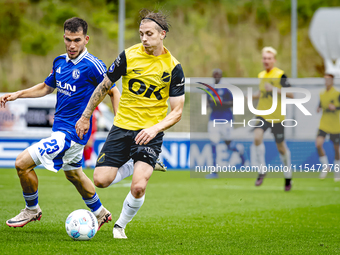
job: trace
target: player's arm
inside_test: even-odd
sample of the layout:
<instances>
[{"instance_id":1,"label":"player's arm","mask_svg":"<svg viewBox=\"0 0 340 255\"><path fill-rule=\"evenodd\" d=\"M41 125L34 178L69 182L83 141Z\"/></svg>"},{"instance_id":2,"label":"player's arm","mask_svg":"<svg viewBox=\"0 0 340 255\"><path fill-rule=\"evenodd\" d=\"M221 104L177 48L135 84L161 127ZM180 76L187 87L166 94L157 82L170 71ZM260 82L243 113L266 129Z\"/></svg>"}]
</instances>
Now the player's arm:
<instances>
[{"instance_id":1,"label":"player's arm","mask_svg":"<svg viewBox=\"0 0 340 255\"><path fill-rule=\"evenodd\" d=\"M136 144L142 145L146 144L152 140L158 133L165 130L169 128L178 122L181 118L184 105L185 97L185 79L184 74L182 68L179 63L173 70L171 74L171 81L169 91L169 99L171 111L162 121L151 127L146 129L141 130L137 135L135 139Z\"/></svg>"},{"instance_id":2,"label":"player's arm","mask_svg":"<svg viewBox=\"0 0 340 255\"><path fill-rule=\"evenodd\" d=\"M253 92L252 98L255 99L259 99L261 95L261 91L260 90L258 91L254 93Z\"/></svg>"},{"instance_id":3,"label":"player's arm","mask_svg":"<svg viewBox=\"0 0 340 255\"><path fill-rule=\"evenodd\" d=\"M113 83L117 81L121 76L126 74L126 62L125 51L123 51L116 59L113 63L108 70L106 75L103 80L97 87L93 93L81 117L76 124L76 132L80 139L82 139L84 134L88 132L90 125L90 118L94 110L104 98L108 93Z\"/></svg>"},{"instance_id":4,"label":"player's arm","mask_svg":"<svg viewBox=\"0 0 340 255\"><path fill-rule=\"evenodd\" d=\"M103 80L97 87L93 93L88 103L86 108L83 113L80 119L77 121L76 126L76 132L80 139L82 139L84 134L85 135L88 131L90 126L90 119L94 110L104 98L108 93L109 89L111 88L112 84L111 80L106 76Z\"/></svg>"},{"instance_id":5,"label":"player's arm","mask_svg":"<svg viewBox=\"0 0 340 255\"><path fill-rule=\"evenodd\" d=\"M321 102L320 100L317 108L317 113L319 113L322 109Z\"/></svg>"},{"instance_id":6,"label":"player's arm","mask_svg":"<svg viewBox=\"0 0 340 255\"><path fill-rule=\"evenodd\" d=\"M171 111L162 121L155 125L155 127L158 131L159 132L163 131L171 127L181 120L185 99L185 95L180 95L182 96L174 97L170 97L169 100Z\"/></svg>"},{"instance_id":7,"label":"player's arm","mask_svg":"<svg viewBox=\"0 0 340 255\"><path fill-rule=\"evenodd\" d=\"M182 96L174 97L170 97L169 100L171 111L162 121L155 125L149 128L141 130L137 135L135 139L136 143L141 145L146 144L152 140L158 133L163 131L169 128L179 122L182 116L183 109L185 100L185 95L180 95Z\"/></svg>"},{"instance_id":8,"label":"player's arm","mask_svg":"<svg viewBox=\"0 0 340 255\"><path fill-rule=\"evenodd\" d=\"M340 106L334 108L337 110L340 110ZM339 94L338 100L340 103L340 96Z\"/></svg>"},{"instance_id":9,"label":"player's arm","mask_svg":"<svg viewBox=\"0 0 340 255\"><path fill-rule=\"evenodd\" d=\"M35 98L42 97L53 92L54 88L49 86L43 82L42 82L28 89L22 90L15 92L6 94L1 97L0 98L0 108L5 108L5 106L6 102L15 100L18 98Z\"/></svg>"},{"instance_id":10,"label":"player's arm","mask_svg":"<svg viewBox=\"0 0 340 255\"><path fill-rule=\"evenodd\" d=\"M115 117L116 116L118 109L119 102L120 100L120 96L121 96L120 92L116 86L112 87L108 92L108 94L109 94L113 109L114 113Z\"/></svg>"},{"instance_id":11,"label":"player's arm","mask_svg":"<svg viewBox=\"0 0 340 255\"><path fill-rule=\"evenodd\" d=\"M291 87L290 82L289 84L288 79L286 75L284 74L283 74L280 79L280 83L282 87ZM268 92L272 92L274 86L273 85L269 83L265 83L265 90ZM286 96L289 98L294 98L294 97L293 93L289 92L291 93L286 93ZM281 88L277 88L277 93L280 94L281 94Z\"/></svg>"}]
</instances>

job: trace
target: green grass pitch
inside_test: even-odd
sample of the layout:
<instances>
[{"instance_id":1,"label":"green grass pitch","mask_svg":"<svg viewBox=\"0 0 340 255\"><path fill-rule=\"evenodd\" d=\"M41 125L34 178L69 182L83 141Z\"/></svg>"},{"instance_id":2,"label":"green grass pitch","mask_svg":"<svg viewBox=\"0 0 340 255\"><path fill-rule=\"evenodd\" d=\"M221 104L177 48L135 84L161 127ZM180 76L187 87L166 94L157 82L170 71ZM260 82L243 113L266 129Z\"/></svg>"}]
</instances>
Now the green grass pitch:
<instances>
[{"instance_id":1,"label":"green grass pitch","mask_svg":"<svg viewBox=\"0 0 340 255\"><path fill-rule=\"evenodd\" d=\"M57 174L46 170L36 170L39 180L39 204L43 212L42 221L30 223L22 228L10 228L5 224L6 220L16 215L24 206L19 180L14 169L0 169L0 202L1 206L0 221L0 254L333 254L340 253L340 183L335 183L332 179L320 180L315 178L303 179L294 179L292 192L283 192L283 179L267 178L261 187L254 187L254 179L207 179L190 178L189 171L168 171L167 173L155 172L151 178L147 189L145 203L131 223L126 228L127 240L116 240L112 238L113 223L119 216L123 201L129 190L131 178L106 189L96 189L102 202L113 214L113 222L104 225L91 241L73 241L66 233L64 224L68 214L74 210L86 207L73 185L66 180L62 171ZM86 174L92 179L93 170L85 170Z\"/></svg>"}]
</instances>

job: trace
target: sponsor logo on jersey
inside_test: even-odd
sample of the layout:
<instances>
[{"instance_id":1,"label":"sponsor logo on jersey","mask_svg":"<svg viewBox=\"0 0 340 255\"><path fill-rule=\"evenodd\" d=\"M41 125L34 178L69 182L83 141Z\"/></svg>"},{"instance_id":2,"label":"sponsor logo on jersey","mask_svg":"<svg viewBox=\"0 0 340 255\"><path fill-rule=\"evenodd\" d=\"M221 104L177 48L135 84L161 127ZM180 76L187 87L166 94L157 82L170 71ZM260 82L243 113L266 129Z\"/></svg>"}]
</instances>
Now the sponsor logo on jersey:
<instances>
[{"instance_id":1,"label":"sponsor logo on jersey","mask_svg":"<svg viewBox=\"0 0 340 255\"><path fill-rule=\"evenodd\" d=\"M150 154L151 154L156 157L157 156L155 152L152 148L148 147L143 148Z\"/></svg>"},{"instance_id":2,"label":"sponsor logo on jersey","mask_svg":"<svg viewBox=\"0 0 340 255\"><path fill-rule=\"evenodd\" d=\"M120 63L121 59L119 55L114 62L117 67L121 66L120 65Z\"/></svg>"},{"instance_id":3,"label":"sponsor logo on jersey","mask_svg":"<svg viewBox=\"0 0 340 255\"><path fill-rule=\"evenodd\" d=\"M74 85L72 85L68 83L64 83L64 84L57 80L56 83L57 87L61 89L63 89L74 92L76 91L76 86Z\"/></svg>"},{"instance_id":4,"label":"sponsor logo on jersey","mask_svg":"<svg viewBox=\"0 0 340 255\"><path fill-rule=\"evenodd\" d=\"M163 72L162 78L163 82L168 83L169 82L171 77L169 73L165 72Z\"/></svg>"},{"instance_id":5,"label":"sponsor logo on jersey","mask_svg":"<svg viewBox=\"0 0 340 255\"><path fill-rule=\"evenodd\" d=\"M78 79L80 76L80 71L78 69L74 69L72 73L73 80L74 79Z\"/></svg>"},{"instance_id":6,"label":"sponsor logo on jersey","mask_svg":"<svg viewBox=\"0 0 340 255\"><path fill-rule=\"evenodd\" d=\"M180 84L175 85L177 86L184 86L185 84L185 78L183 77Z\"/></svg>"},{"instance_id":7,"label":"sponsor logo on jersey","mask_svg":"<svg viewBox=\"0 0 340 255\"><path fill-rule=\"evenodd\" d=\"M101 153L97 160L98 163L103 163L105 160L105 153Z\"/></svg>"},{"instance_id":8,"label":"sponsor logo on jersey","mask_svg":"<svg viewBox=\"0 0 340 255\"><path fill-rule=\"evenodd\" d=\"M112 64L109 69L109 72L112 73L113 73L113 72L115 68L115 63L112 63Z\"/></svg>"},{"instance_id":9,"label":"sponsor logo on jersey","mask_svg":"<svg viewBox=\"0 0 340 255\"><path fill-rule=\"evenodd\" d=\"M61 82L57 80L56 83L57 87L57 91L65 95L70 96L73 94L70 92L76 92L76 86L74 85L72 85L68 83L61 83Z\"/></svg>"},{"instance_id":10,"label":"sponsor logo on jersey","mask_svg":"<svg viewBox=\"0 0 340 255\"><path fill-rule=\"evenodd\" d=\"M133 69L133 72L136 74L141 75L141 72L144 70L142 69Z\"/></svg>"}]
</instances>

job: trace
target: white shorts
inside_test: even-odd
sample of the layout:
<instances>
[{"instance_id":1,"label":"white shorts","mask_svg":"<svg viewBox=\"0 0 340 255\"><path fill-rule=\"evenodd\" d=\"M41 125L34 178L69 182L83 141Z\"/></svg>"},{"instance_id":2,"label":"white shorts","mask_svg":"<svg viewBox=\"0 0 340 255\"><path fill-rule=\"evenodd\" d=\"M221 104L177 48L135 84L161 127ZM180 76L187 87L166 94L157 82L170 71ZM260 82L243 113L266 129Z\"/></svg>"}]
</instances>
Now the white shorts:
<instances>
[{"instance_id":1,"label":"white shorts","mask_svg":"<svg viewBox=\"0 0 340 255\"><path fill-rule=\"evenodd\" d=\"M215 125L215 127L214 128L214 123L213 121L209 121L208 124L208 130L209 138L211 142L217 144L221 141L232 141L232 133L233 129L230 125L224 124L223 125L219 124Z\"/></svg>"},{"instance_id":2,"label":"white shorts","mask_svg":"<svg viewBox=\"0 0 340 255\"><path fill-rule=\"evenodd\" d=\"M42 164L46 169L56 172L58 172L61 168L65 171L77 169L82 166L82 162L84 146L73 141L62 132L58 131L57 132L53 132L49 138L43 139L29 147L28 151L36 165Z\"/></svg>"}]
</instances>

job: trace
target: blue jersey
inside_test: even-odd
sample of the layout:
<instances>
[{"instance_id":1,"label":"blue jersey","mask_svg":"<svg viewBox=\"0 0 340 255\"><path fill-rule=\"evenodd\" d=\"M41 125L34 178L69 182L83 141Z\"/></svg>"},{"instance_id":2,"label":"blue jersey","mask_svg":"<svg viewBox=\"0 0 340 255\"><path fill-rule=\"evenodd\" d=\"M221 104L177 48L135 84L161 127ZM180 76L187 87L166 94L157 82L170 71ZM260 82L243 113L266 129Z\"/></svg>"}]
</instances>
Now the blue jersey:
<instances>
[{"instance_id":1,"label":"blue jersey","mask_svg":"<svg viewBox=\"0 0 340 255\"><path fill-rule=\"evenodd\" d=\"M224 104L227 102L232 102L233 98L232 94L228 89L224 88L218 88L214 90L216 90L218 94L221 99L223 105L221 107L221 105L218 99L213 91L209 90L214 97L216 101L217 105L216 106L214 102L210 96L208 96L208 101L212 111L210 115L210 120L219 119L224 119L229 121L233 119L233 115L231 110L231 106L228 106Z\"/></svg>"},{"instance_id":2,"label":"blue jersey","mask_svg":"<svg viewBox=\"0 0 340 255\"><path fill-rule=\"evenodd\" d=\"M92 115L90 122L90 128L87 134L83 136L83 140L80 139L76 133L75 126L77 121L81 116L87 105L90 98L96 87L103 79L106 73L106 66L102 61L87 52L87 48L75 59L69 59L66 53L54 59L52 71L49 76L44 80L47 85L57 89L57 100L53 126L52 130L55 132L60 131L69 136L71 140L83 145L86 144L91 134L92 124Z\"/></svg>"}]
</instances>

